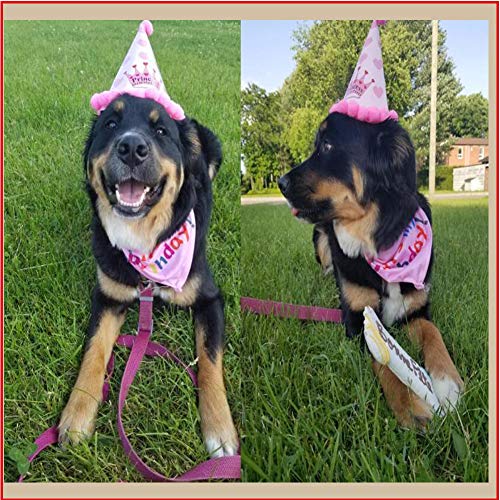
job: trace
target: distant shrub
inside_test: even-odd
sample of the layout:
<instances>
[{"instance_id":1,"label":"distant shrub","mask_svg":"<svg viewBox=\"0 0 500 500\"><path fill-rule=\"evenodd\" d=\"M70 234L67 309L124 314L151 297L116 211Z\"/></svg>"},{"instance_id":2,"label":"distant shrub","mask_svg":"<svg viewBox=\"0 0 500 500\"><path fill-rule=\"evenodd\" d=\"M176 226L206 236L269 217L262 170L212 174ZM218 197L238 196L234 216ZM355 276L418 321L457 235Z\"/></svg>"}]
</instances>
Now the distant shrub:
<instances>
[{"instance_id":1,"label":"distant shrub","mask_svg":"<svg viewBox=\"0 0 500 500\"><path fill-rule=\"evenodd\" d=\"M436 190L453 190L453 169L456 167L444 166L436 166ZM428 189L428 173L429 175L428 168L424 170L420 170L417 174L417 184L419 189Z\"/></svg>"}]
</instances>

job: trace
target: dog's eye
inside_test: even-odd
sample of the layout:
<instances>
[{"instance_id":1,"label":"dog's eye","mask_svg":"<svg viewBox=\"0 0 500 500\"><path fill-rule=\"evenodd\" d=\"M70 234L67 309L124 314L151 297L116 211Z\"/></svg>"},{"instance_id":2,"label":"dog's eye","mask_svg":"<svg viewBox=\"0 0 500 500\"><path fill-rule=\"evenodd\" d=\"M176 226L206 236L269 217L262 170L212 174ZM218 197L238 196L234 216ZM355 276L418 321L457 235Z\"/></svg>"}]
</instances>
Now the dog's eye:
<instances>
[{"instance_id":1,"label":"dog's eye","mask_svg":"<svg viewBox=\"0 0 500 500\"><path fill-rule=\"evenodd\" d=\"M330 152L333 147L331 143L330 144L327 140L323 140L321 144L321 150L323 153L327 153Z\"/></svg>"},{"instance_id":2,"label":"dog's eye","mask_svg":"<svg viewBox=\"0 0 500 500\"><path fill-rule=\"evenodd\" d=\"M109 120L105 123L105 127L109 129L115 129L117 127L117 123L113 120Z\"/></svg>"},{"instance_id":3,"label":"dog's eye","mask_svg":"<svg viewBox=\"0 0 500 500\"><path fill-rule=\"evenodd\" d=\"M158 127L156 130L156 134L160 136L165 136L167 132L166 133L166 129L162 127Z\"/></svg>"}]
</instances>

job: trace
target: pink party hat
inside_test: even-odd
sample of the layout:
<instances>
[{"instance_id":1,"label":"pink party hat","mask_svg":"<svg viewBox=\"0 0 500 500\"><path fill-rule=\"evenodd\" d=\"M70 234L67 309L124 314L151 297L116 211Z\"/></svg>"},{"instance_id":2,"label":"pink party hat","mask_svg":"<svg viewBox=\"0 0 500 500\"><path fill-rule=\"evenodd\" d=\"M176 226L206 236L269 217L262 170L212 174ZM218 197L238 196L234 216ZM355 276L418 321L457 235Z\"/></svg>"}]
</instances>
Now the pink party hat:
<instances>
[{"instance_id":1,"label":"pink party hat","mask_svg":"<svg viewBox=\"0 0 500 500\"><path fill-rule=\"evenodd\" d=\"M99 114L118 96L126 93L138 97L151 99L162 105L173 120L181 120L185 118L184 112L181 106L170 99L164 84L148 37L153 33L153 27L150 21L145 20L140 24L136 35L109 91L105 91L93 95L90 101L91 106Z\"/></svg>"},{"instance_id":2,"label":"pink party hat","mask_svg":"<svg viewBox=\"0 0 500 500\"><path fill-rule=\"evenodd\" d=\"M343 99L333 105L330 109L330 113L335 112L347 115L358 120L370 123L379 123L388 119L398 120L397 112L388 109L385 80L384 75L380 36L378 26L386 22L374 19L367 37Z\"/></svg>"}]
</instances>

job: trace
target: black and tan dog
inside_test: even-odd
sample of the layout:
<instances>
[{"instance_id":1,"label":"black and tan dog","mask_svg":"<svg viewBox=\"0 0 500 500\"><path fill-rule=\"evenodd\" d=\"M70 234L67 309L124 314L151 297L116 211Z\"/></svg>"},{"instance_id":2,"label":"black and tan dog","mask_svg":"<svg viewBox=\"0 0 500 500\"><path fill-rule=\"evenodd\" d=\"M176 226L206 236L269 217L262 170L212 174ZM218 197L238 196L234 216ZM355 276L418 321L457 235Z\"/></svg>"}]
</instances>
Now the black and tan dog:
<instances>
[{"instance_id":1,"label":"black and tan dog","mask_svg":"<svg viewBox=\"0 0 500 500\"><path fill-rule=\"evenodd\" d=\"M222 159L220 143L212 132L192 119L173 121L161 105L152 100L123 95L111 103L94 121L85 147L84 160L88 191L93 209L93 251L97 264L97 284L93 293L91 317L86 348L77 380L59 424L60 443L76 442L92 433L101 396L107 363L129 307L138 300L141 276L128 262L121 248L133 248L147 254L177 230L193 208L197 225L194 255L188 278L180 293L163 286L155 286L153 295L162 301L193 309L198 360L199 406L202 431L207 449L214 456L231 455L237 453L238 441L226 397L222 360L224 333L223 301L207 264L206 243L212 204L212 179L216 175ZM140 195L131 200L119 195L123 191Z\"/></svg>"},{"instance_id":2,"label":"black and tan dog","mask_svg":"<svg viewBox=\"0 0 500 500\"><path fill-rule=\"evenodd\" d=\"M320 126L316 139L314 152L310 157L279 180L279 186L292 208L292 212L297 218L315 224L313 238L317 259L326 272L333 271L341 294L341 303L346 332L349 337L360 335L363 325L363 308L370 305L388 326L398 323L408 324L410 338L422 349L426 368L431 376L437 397L444 406L455 406L464 384L449 355L439 331L430 319L429 295L432 263L432 257L424 282L425 288L419 291L410 283L388 283L371 268L363 255L376 255L381 249L388 248L398 239L420 206L431 222L431 211L426 198L417 192L414 148L407 133L396 121L390 120L377 124L364 123L339 113L331 113ZM400 423L405 426L424 426L433 415L430 407L405 386L389 371L374 361L373 368L381 384L388 402Z\"/></svg>"}]
</instances>

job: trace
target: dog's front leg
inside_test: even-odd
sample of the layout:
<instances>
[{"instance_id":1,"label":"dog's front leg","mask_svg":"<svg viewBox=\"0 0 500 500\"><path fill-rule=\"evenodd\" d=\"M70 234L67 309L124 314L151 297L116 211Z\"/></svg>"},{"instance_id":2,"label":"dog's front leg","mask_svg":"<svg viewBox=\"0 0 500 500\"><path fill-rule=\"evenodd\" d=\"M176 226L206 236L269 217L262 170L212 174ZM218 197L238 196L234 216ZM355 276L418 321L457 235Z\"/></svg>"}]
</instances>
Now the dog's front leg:
<instances>
[{"instance_id":1,"label":"dog's front leg","mask_svg":"<svg viewBox=\"0 0 500 500\"><path fill-rule=\"evenodd\" d=\"M379 308L380 296L375 289L353 283L340 276L341 301L343 316L343 320L345 327L347 338L354 338L362 334L364 321L363 311L366 306L370 306L377 312Z\"/></svg>"},{"instance_id":2,"label":"dog's front leg","mask_svg":"<svg viewBox=\"0 0 500 500\"><path fill-rule=\"evenodd\" d=\"M207 449L213 457L236 454L239 446L237 433L233 423L227 399L223 376L223 366L224 318L222 297L218 296L194 305L194 315L198 364L199 407L201 422L201 428Z\"/></svg>"},{"instance_id":3,"label":"dog's front leg","mask_svg":"<svg viewBox=\"0 0 500 500\"><path fill-rule=\"evenodd\" d=\"M424 318L416 318L409 323L409 335L412 341L422 349L424 357L425 367L431 378L436 395L441 405L447 409L454 409L458 402L459 397L463 390L464 384L451 358L445 345L440 332L436 326L430 321Z\"/></svg>"},{"instance_id":4,"label":"dog's front leg","mask_svg":"<svg viewBox=\"0 0 500 500\"><path fill-rule=\"evenodd\" d=\"M70 442L74 444L91 435L94 429L98 406L102 398L102 392L106 369L115 342L125 318L125 307L105 297L97 286L93 296L92 311L85 350L78 377L67 404L62 414L59 425L59 443L64 445Z\"/></svg>"}]
</instances>

